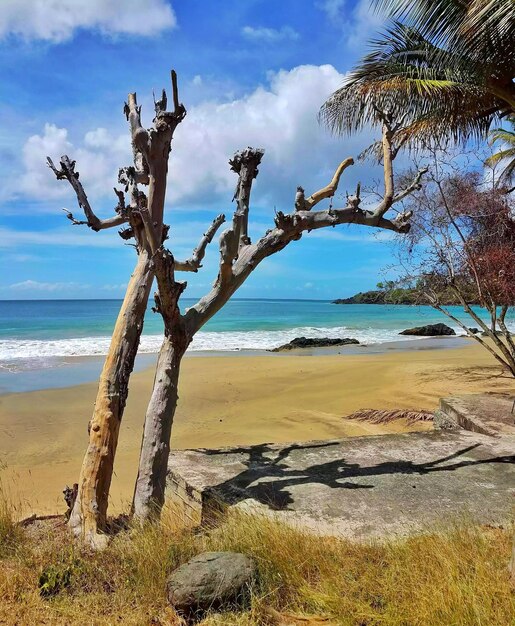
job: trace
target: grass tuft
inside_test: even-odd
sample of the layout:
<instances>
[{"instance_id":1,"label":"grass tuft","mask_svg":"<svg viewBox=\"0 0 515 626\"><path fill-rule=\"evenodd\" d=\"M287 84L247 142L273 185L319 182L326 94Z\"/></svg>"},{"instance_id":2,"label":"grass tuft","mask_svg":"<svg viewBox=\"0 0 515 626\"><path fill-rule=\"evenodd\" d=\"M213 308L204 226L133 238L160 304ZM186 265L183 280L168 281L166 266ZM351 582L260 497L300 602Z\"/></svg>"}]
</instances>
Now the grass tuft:
<instances>
[{"instance_id":1,"label":"grass tuft","mask_svg":"<svg viewBox=\"0 0 515 626\"><path fill-rule=\"evenodd\" d=\"M16 521L15 509L3 487L0 480L0 559L14 552L22 540L22 532Z\"/></svg>"},{"instance_id":2,"label":"grass tuft","mask_svg":"<svg viewBox=\"0 0 515 626\"><path fill-rule=\"evenodd\" d=\"M17 623L171 625L181 623L166 602L165 585L167 574L198 552L217 550L241 551L255 558L259 571L259 583L252 589L250 606L245 611L209 615L202 621L203 626L277 624L331 624L373 626L436 626L480 624L484 626L514 623L515 606L506 565L510 556L511 530L475 526L462 521L454 526L403 539L360 543L340 539L319 537L281 524L269 518L231 512L219 523L201 531L192 531L178 525L176 516L168 510L160 524L133 528L116 536L103 553L92 553L74 542L68 534L63 522L54 520L24 529L21 544L17 538L18 549L4 552L0 560L0 623L9 623L15 614ZM41 594L41 577L45 573L49 594Z\"/></svg>"}]
</instances>

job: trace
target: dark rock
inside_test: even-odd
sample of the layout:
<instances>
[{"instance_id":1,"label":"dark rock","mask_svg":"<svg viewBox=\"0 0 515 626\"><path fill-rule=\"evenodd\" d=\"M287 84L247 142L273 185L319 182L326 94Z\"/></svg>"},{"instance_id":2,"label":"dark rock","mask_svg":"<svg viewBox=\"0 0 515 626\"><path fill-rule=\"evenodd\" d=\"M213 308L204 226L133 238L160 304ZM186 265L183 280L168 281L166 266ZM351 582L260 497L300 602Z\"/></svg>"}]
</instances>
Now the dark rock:
<instances>
[{"instance_id":1,"label":"dark rock","mask_svg":"<svg viewBox=\"0 0 515 626\"><path fill-rule=\"evenodd\" d=\"M500 336L504 336L504 332L502 331L496 330L495 333L495 335L499 337ZM483 332L480 334L484 337L490 337L490 333L484 332Z\"/></svg>"},{"instance_id":2,"label":"dark rock","mask_svg":"<svg viewBox=\"0 0 515 626\"><path fill-rule=\"evenodd\" d=\"M474 334L478 334L480 331L481 330L475 327L470 327L468 328L469 332L470 332Z\"/></svg>"},{"instance_id":3,"label":"dark rock","mask_svg":"<svg viewBox=\"0 0 515 626\"><path fill-rule=\"evenodd\" d=\"M204 611L210 608L219 608L231 606L242 602L248 593L249 587L256 575L256 567L254 561L244 554L229 552L208 552L196 556L189 561L172 572L167 581L167 596L169 601L175 609L185 614Z\"/></svg>"},{"instance_id":4,"label":"dark rock","mask_svg":"<svg viewBox=\"0 0 515 626\"><path fill-rule=\"evenodd\" d=\"M419 327L415 327L410 329L407 329L399 333L401 335L424 336L439 336L454 335L456 334L454 330L448 326L442 323L436 324L431 324Z\"/></svg>"},{"instance_id":5,"label":"dark rock","mask_svg":"<svg viewBox=\"0 0 515 626\"><path fill-rule=\"evenodd\" d=\"M314 338L298 337L287 343L269 351L276 352L290 350L300 348L309 348L328 347L341 346L353 344L359 344L358 340L351 338Z\"/></svg>"}]
</instances>

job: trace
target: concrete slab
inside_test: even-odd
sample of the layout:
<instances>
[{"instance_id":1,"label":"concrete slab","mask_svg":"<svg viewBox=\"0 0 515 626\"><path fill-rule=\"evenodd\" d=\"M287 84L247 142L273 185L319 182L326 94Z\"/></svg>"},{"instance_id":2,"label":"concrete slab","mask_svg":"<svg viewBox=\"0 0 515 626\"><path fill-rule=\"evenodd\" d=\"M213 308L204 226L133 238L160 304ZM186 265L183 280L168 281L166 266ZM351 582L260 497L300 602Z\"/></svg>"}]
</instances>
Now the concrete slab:
<instances>
[{"instance_id":1,"label":"concrete slab","mask_svg":"<svg viewBox=\"0 0 515 626\"><path fill-rule=\"evenodd\" d=\"M327 535L340 535L358 538L411 533L435 523L444 522L462 515L484 523L498 524L510 520L515 482L515 438L507 435L491 436L460 430L360 437L329 441L317 441L287 445L265 444L239 448L172 451L169 475L170 490L175 500L180 501L193 523L201 523L219 503L276 516L285 522Z\"/></svg>"},{"instance_id":2,"label":"concrete slab","mask_svg":"<svg viewBox=\"0 0 515 626\"><path fill-rule=\"evenodd\" d=\"M506 394L493 393L491 394L472 394L446 397L440 400L440 410L464 429L492 436L505 435L515 436L515 396Z\"/></svg>"}]
</instances>

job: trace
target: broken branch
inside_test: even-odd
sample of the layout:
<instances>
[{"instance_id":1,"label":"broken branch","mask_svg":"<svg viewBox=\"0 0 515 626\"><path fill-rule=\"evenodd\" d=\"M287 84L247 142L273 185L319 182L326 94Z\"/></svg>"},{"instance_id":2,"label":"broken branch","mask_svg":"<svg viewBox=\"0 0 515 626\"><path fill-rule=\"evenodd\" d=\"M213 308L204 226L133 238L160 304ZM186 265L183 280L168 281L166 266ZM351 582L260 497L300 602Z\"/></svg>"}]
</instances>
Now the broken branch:
<instances>
[{"instance_id":1,"label":"broken branch","mask_svg":"<svg viewBox=\"0 0 515 626\"><path fill-rule=\"evenodd\" d=\"M338 187L341 175L345 169L354 164L353 158L349 157L340 163L333 176L332 180L328 185L314 193L310 197L306 199L302 206L301 197L298 196L296 200L296 207L299 203L299 208L296 210L304 210L308 211L321 201L326 198L330 197L334 195ZM302 196L304 192L301 187L297 189L298 195L301 190Z\"/></svg>"},{"instance_id":2,"label":"broken branch","mask_svg":"<svg viewBox=\"0 0 515 626\"><path fill-rule=\"evenodd\" d=\"M120 195L118 205L116 208L118 214L110 218L103 220L99 219L93 211L83 187L79 179L79 172L75 172L75 161L71 161L67 155L63 155L60 160L60 170L55 166L51 158L47 156L47 162L49 167L54 173L58 180L67 180L75 191L79 206L83 211L87 221L77 220L69 210L63 208L68 219L75 225L86 225L96 232L118 226L128 221L128 217L120 210ZM118 195L118 191L115 191Z\"/></svg>"},{"instance_id":3,"label":"broken branch","mask_svg":"<svg viewBox=\"0 0 515 626\"><path fill-rule=\"evenodd\" d=\"M206 249L216 233L221 224L225 222L225 215L219 214L213 221L209 228L200 240L199 245L195 248L191 257L184 261L175 261L175 271L196 272L202 267L201 263L205 255Z\"/></svg>"}]
</instances>

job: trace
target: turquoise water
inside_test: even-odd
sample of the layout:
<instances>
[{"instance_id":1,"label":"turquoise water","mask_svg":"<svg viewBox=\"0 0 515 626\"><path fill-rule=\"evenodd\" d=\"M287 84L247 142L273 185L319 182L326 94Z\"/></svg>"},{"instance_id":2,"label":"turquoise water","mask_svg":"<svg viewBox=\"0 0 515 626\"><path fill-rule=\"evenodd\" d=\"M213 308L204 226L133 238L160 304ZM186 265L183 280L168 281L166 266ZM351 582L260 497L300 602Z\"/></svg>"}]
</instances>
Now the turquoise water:
<instances>
[{"instance_id":1,"label":"turquoise water","mask_svg":"<svg viewBox=\"0 0 515 626\"><path fill-rule=\"evenodd\" d=\"M228 303L199 333L192 344L191 350L227 350L272 348L300 335L316 337L353 337L365 343L377 343L402 339L398 333L405 328L426 323L448 322L446 317L429 307L419 306L361 305L335 305L327 301L305 300L253 300L237 299ZM120 304L119 300L51 300L45 301L0 301L0 362L71 356L101 355L105 354ZM156 352L161 341L162 327L161 318L149 309L146 318L141 348L142 353ZM473 324L458 307L451 307L452 311L469 324ZM195 301L186 299L182 302L187 309Z\"/></svg>"},{"instance_id":2,"label":"turquoise water","mask_svg":"<svg viewBox=\"0 0 515 626\"><path fill-rule=\"evenodd\" d=\"M0 393L66 386L95 380L100 372L102 359L108 348L111 334L121 302L117 300L51 300L45 301L0 301ZM190 352L211 351L263 350L283 344L298 336L317 337L353 337L366 344L374 344L369 350L382 350L381 344L391 341L414 341L411 337L398 336L401 330L417 325L448 321L446 317L429 307L377 305L334 305L327 301L305 300L254 300L236 299L228 303L196 336L190 348ZM162 341L162 318L148 310L138 358L136 364L137 369L151 365ZM473 325L458 307L452 307L453 312L468 324ZM195 301L186 299L182 302L187 309ZM509 325L513 328L515 319L511 318ZM76 359L79 357L93 357L89 359Z\"/></svg>"}]
</instances>

